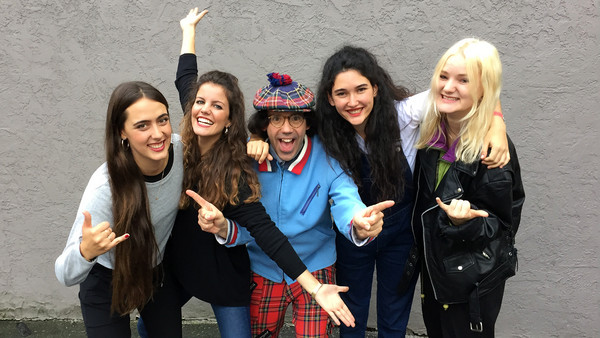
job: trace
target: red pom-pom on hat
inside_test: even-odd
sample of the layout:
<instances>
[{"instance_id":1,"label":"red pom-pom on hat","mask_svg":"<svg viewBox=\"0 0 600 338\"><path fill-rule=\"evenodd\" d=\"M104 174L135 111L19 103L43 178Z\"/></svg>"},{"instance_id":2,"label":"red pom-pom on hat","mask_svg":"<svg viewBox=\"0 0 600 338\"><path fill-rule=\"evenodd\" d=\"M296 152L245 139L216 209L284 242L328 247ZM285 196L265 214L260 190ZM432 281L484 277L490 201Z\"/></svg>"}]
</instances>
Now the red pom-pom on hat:
<instances>
[{"instance_id":1,"label":"red pom-pom on hat","mask_svg":"<svg viewBox=\"0 0 600 338\"><path fill-rule=\"evenodd\" d=\"M291 77L287 74L280 74L276 72L271 73L267 74L270 84L275 87L288 85L292 83L292 81Z\"/></svg>"}]
</instances>

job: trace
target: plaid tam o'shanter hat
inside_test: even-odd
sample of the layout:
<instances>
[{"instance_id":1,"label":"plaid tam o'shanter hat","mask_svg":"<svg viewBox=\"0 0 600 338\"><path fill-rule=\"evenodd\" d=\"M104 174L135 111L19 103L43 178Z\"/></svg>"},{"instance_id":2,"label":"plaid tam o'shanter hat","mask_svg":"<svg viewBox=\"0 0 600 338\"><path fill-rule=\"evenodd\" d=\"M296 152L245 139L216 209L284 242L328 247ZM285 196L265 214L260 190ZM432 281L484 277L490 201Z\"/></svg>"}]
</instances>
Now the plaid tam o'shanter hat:
<instances>
[{"instance_id":1,"label":"plaid tam o'shanter hat","mask_svg":"<svg viewBox=\"0 0 600 338\"><path fill-rule=\"evenodd\" d=\"M254 98L253 103L254 108L258 110L287 111L308 112L315 104L313 92L307 87L292 80L290 76L286 74L271 73L267 74L270 84L258 90Z\"/></svg>"}]
</instances>

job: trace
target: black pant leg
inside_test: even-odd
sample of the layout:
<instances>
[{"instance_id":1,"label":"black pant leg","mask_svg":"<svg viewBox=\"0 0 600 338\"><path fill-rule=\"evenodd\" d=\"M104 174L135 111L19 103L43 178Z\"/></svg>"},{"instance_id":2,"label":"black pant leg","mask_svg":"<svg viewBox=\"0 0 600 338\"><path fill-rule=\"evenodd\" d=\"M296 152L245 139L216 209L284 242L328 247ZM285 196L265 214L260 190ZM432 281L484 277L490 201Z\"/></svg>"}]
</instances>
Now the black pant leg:
<instances>
[{"instance_id":1,"label":"black pant leg","mask_svg":"<svg viewBox=\"0 0 600 338\"><path fill-rule=\"evenodd\" d=\"M469 307L467 303L459 304L449 304L445 310L444 305L435 300L431 283L426 273L422 274L424 299L423 300L423 316L429 338L450 338L454 337L459 338L467 337L482 338L493 338L495 335L495 323L501 308L505 284L503 283L485 295L480 297L480 308L483 327L483 332L479 333L470 330L470 326Z\"/></svg>"},{"instance_id":2,"label":"black pant leg","mask_svg":"<svg viewBox=\"0 0 600 338\"><path fill-rule=\"evenodd\" d=\"M425 268L423 266L421 276L421 289L422 297L421 301L423 318L426 328L428 338L440 338L444 337L440 320L442 307L435 299L430 280Z\"/></svg>"},{"instance_id":3,"label":"black pant leg","mask_svg":"<svg viewBox=\"0 0 600 338\"><path fill-rule=\"evenodd\" d=\"M121 316L117 314L111 314L112 288L111 284L112 278L112 270L96 264L89 273L85 281L80 284L80 290L79 295L82 314L86 330L87 336L91 338L106 338L104 337L128 338L131 336L130 323L130 315Z\"/></svg>"},{"instance_id":4,"label":"black pant leg","mask_svg":"<svg viewBox=\"0 0 600 338\"><path fill-rule=\"evenodd\" d=\"M149 337L182 337L182 317L181 308L191 297L184 291L182 287L175 279L167 264L163 264L163 278L155 290L152 300L147 304L141 312L144 324L148 333Z\"/></svg>"}]
</instances>

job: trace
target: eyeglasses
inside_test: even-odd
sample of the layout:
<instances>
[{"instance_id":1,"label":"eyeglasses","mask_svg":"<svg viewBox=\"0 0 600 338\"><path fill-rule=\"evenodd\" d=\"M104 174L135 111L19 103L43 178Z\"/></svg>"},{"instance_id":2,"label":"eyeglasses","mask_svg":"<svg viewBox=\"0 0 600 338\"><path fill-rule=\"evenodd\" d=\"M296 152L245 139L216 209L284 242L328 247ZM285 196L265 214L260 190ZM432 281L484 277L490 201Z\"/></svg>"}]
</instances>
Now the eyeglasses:
<instances>
[{"instance_id":1,"label":"eyeglasses","mask_svg":"<svg viewBox=\"0 0 600 338\"><path fill-rule=\"evenodd\" d=\"M268 116L271 125L277 128L279 128L283 126L286 119L287 119L291 127L295 128L300 127L305 120L304 116L301 114L293 114L288 116L284 116L280 114L275 114Z\"/></svg>"}]
</instances>

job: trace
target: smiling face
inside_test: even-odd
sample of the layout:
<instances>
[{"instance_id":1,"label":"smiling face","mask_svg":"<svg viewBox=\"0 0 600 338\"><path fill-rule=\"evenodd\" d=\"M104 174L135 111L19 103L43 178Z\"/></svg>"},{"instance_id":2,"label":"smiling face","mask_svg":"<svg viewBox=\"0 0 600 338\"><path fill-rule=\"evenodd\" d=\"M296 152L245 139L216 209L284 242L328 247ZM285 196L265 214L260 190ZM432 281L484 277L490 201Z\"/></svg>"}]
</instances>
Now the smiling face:
<instances>
[{"instance_id":1,"label":"smiling face","mask_svg":"<svg viewBox=\"0 0 600 338\"><path fill-rule=\"evenodd\" d=\"M221 136L224 132L224 128L231 125L229 118L229 104L225 90L222 86L210 82L206 82L199 87L195 101L192 107L190 116L194 133L198 136L198 141L202 154L211 149L214 144Z\"/></svg>"},{"instance_id":2,"label":"smiling face","mask_svg":"<svg viewBox=\"0 0 600 338\"><path fill-rule=\"evenodd\" d=\"M372 86L370 81L359 72L353 69L349 69L338 74L335 79L329 98L329 103L336 108L337 112L354 127L357 132L364 138L365 134L364 129L368 118L372 111L375 98L377 94L377 86Z\"/></svg>"},{"instance_id":3,"label":"smiling face","mask_svg":"<svg viewBox=\"0 0 600 338\"><path fill-rule=\"evenodd\" d=\"M466 65L464 57L458 53L449 58L442 69L436 85L436 105L439 112L445 114L451 114L447 117L456 121L460 120L469 113L474 103L472 92L472 87L469 83L470 80L467 74Z\"/></svg>"},{"instance_id":4,"label":"smiling face","mask_svg":"<svg viewBox=\"0 0 600 338\"><path fill-rule=\"evenodd\" d=\"M305 134L308 129L306 121L304 119L298 127L293 127L290 123L290 116L303 113L293 112L277 112L269 111L268 116L277 116L285 119L283 123L280 127L275 127L271 121L267 126L267 132L271 147L274 149L280 159L284 161L291 161L300 151Z\"/></svg>"},{"instance_id":5,"label":"smiling face","mask_svg":"<svg viewBox=\"0 0 600 338\"><path fill-rule=\"evenodd\" d=\"M164 168L168 160L168 151L171 141L171 135L172 131L169 117L167 109L165 105L159 102L142 97L126 109L127 118L121 132L121 138L128 141L133 156L136 163L144 175L150 176L159 174Z\"/></svg>"}]
</instances>

